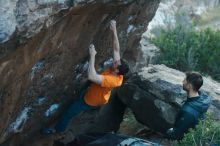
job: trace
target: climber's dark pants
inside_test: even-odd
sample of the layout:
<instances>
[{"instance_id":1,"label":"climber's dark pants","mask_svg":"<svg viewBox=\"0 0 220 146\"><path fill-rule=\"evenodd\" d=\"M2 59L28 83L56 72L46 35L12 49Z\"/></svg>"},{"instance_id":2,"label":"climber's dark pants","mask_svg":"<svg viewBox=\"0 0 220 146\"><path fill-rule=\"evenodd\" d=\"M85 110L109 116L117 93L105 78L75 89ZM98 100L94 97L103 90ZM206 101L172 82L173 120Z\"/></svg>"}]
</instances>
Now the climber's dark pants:
<instances>
[{"instance_id":1,"label":"climber's dark pants","mask_svg":"<svg viewBox=\"0 0 220 146\"><path fill-rule=\"evenodd\" d=\"M80 98L79 98L70 105L62 114L55 127L57 133L58 132L64 132L66 129L68 125L68 124L72 118L73 118L78 114L83 111L89 110L94 108L96 108L85 103L84 98L84 96L85 92L83 92L80 96Z\"/></svg>"}]
</instances>

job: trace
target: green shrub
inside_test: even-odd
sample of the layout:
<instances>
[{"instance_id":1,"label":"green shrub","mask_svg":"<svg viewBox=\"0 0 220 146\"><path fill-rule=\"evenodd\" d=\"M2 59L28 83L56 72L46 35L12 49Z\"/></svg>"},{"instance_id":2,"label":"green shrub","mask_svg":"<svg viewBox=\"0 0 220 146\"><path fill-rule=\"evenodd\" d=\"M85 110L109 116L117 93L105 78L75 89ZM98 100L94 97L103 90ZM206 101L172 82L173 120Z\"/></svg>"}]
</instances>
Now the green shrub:
<instances>
[{"instance_id":1,"label":"green shrub","mask_svg":"<svg viewBox=\"0 0 220 146\"><path fill-rule=\"evenodd\" d=\"M210 115L207 115L206 119L204 121L200 121L199 123L194 130L192 129L190 129L188 133L184 135L184 138L180 141L179 142L177 141L174 142L174 146L210 146L215 144L215 146L219 146L220 144L220 126L215 123L211 118Z\"/></svg>"},{"instance_id":2,"label":"green shrub","mask_svg":"<svg viewBox=\"0 0 220 146\"><path fill-rule=\"evenodd\" d=\"M178 25L174 28L162 29L160 35L159 35L151 40L155 45L159 47L161 51L158 63L168 65L166 66L184 71L195 70L209 75L218 80L220 80L220 31L214 31L210 29L200 30L202 31L197 31L192 27L186 27L182 25Z\"/></svg>"}]
</instances>

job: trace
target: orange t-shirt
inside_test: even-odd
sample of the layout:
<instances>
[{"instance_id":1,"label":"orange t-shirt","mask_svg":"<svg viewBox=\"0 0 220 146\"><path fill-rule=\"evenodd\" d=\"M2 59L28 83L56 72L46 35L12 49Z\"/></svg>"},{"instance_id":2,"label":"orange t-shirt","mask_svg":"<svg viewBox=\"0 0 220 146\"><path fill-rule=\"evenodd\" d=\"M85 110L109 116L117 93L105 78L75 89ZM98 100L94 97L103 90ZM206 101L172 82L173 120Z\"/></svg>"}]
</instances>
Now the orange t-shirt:
<instances>
[{"instance_id":1,"label":"orange t-shirt","mask_svg":"<svg viewBox=\"0 0 220 146\"><path fill-rule=\"evenodd\" d=\"M111 72L111 70L107 70L102 73L101 74L103 78L102 82L99 86L99 84L92 83L89 88L88 88L84 97L85 102L89 105L94 106L99 106L103 105L107 103L109 99L111 94L111 90L115 87L121 86L121 85L123 81L123 75L113 75Z\"/></svg>"}]
</instances>

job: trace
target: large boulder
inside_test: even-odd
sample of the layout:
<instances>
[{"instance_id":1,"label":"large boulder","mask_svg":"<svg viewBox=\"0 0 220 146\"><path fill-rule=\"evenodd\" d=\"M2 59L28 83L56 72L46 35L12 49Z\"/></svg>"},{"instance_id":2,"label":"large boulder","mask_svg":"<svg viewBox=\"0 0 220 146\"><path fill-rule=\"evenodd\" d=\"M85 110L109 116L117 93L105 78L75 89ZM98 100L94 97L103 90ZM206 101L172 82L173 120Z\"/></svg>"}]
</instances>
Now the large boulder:
<instances>
[{"instance_id":1,"label":"large boulder","mask_svg":"<svg viewBox=\"0 0 220 146\"><path fill-rule=\"evenodd\" d=\"M1 0L1 7L4 13L1 13L1 26L8 32L0 31L7 35L0 40L5 43L0 44L0 112L0 144L4 142L4 145L21 145L31 137L35 137L39 130L44 126L53 124L61 111L67 105L77 96L82 84L85 79L86 70L88 66L88 54L87 49L90 43L94 43L98 52L96 62L97 67L104 60L112 55L111 42L112 35L109 30L109 21L114 18L118 23L118 32L122 55L126 59L132 64L137 60L139 50L139 44L142 34L153 17L160 0L142 0L138 1L130 0L100 0L94 1L88 0L74 1L69 7L68 1L48 1L40 0L36 1L16 0L4 2Z\"/></svg>"},{"instance_id":2,"label":"large boulder","mask_svg":"<svg viewBox=\"0 0 220 146\"><path fill-rule=\"evenodd\" d=\"M182 81L184 80L185 74L177 70L169 68L163 65L154 65L142 68L139 72L130 79L131 85L129 83L124 85L119 91L119 98L127 105L131 108L135 115L138 121L156 130L163 132L171 125L174 124L175 120L176 114L184 102L186 100L187 96L186 92L182 88ZM209 78L204 77L204 84L201 89L201 91L209 95L212 99L212 103L209 111L213 116L216 120L220 120L219 111L220 113L220 105L219 107L220 99L220 87L219 89L220 84L213 80ZM135 91L128 97L125 93L129 90L126 88L131 88Z\"/></svg>"},{"instance_id":3,"label":"large boulder","mask_svg":"<svg viewBox=\"0 0 220 146\"><path fill-rule=\"evenodd\" d=\"M123 115L126 108L130 108L134 115L137 121L150 128L153 130L163 133L169 128L173 126L177 113L187 98L187 94L182 88L182 82L185 76L184 73L174 69L169 68L164 65L151 65L153 66L145 67L141 68L138 72L134 73L122 87L114 91L109 102L100 112L99 118L96 119L97 125L89 130L93 131L92 132L96 131L101 132L117 131L123 119ZM219 121L220 119L219 112L220 114L220 105L219 107L220 99L220 84L210 78L204 77L204 84L201 89L202 92L204 92L210 96L212 100L212 103L208 111L214 119ZM108 127L105 126L107 123Z\"/></svg>"}]
</instances>

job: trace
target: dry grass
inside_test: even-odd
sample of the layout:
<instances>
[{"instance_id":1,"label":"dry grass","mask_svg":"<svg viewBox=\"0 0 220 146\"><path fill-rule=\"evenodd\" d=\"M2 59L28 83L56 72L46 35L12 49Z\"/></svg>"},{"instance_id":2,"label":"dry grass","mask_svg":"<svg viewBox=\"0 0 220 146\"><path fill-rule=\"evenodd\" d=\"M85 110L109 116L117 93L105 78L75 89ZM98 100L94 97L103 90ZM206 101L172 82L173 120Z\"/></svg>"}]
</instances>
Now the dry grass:
<instances>
[{"instance_id":1,"label":"dry grass","mask_svg":"<svg viewBox=\"0 0 220 146\"><path fill-rule=\"evenodd\" d=\"M206 25L216 21L220 21L220 6L218 6L216 7L211 9L207 11L208 12L203 14L199 23L199 25Z\"/></svg>"},{"instance_id":2,"label":"dry grass","mask_svg":"<svg viewBox=\"0 0 220 146\"><path fill-rule=\"evenodd\" d=\"M141 129L145 128L145 126L137 122L131 110L127 109L127 110L124 116L123 121L120 125L119 133L128 135L133 136Z\"/></svg>"}]
</instances>

